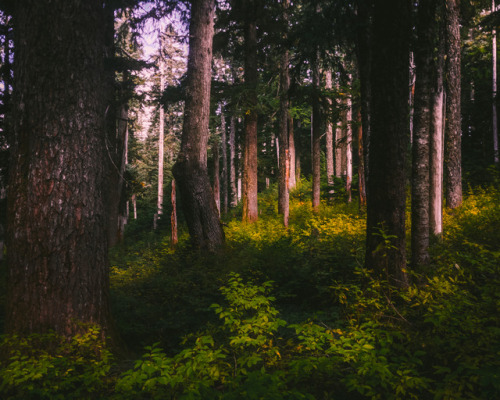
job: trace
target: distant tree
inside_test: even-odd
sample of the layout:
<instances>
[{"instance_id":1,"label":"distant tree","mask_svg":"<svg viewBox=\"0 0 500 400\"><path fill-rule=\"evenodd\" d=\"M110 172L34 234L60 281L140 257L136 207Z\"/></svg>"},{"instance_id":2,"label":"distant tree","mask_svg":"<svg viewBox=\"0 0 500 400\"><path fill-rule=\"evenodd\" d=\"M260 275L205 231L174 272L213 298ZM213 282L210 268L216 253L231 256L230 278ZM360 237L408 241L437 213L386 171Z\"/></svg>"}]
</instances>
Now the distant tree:
<instances>
[{"instance_id":1,"label":"distant tree","mask_svg":"<svg viewBox=\"0 0 500 400\"><path fill-rule=\"evenodd\" d=\"M62 0L47 2L22 0L14 2L15 59L12 159L9 189L8 251L9 255L6 324L7 332L25 334L53 330L59 334L69 336L82 330L82 323L100 324L104 335L109 334L108 278L106 223L103 189L106 175L106 152L104 139L106 107L104 63L105 46L104 15L101 1L70 2ZM47 23L48 14L51 22Z\"/></svg>"},{"instance_id":2,"label":"distant tree","mask_svg":"<svg viewBox=\"0 0 500 400\"><path fill-rule=\"evenodd\" d=\"M193 0L191 6L190 35L184 121L182 136L181 149L176 162L173 168L173 172L181 195L184 212L193 245L198 248L214 251L224 244L225 238L211 187L207 169L207 149L209 117L212 51L212 41L214 30L215 0Z\"/></svg>"},{"instance_id":3,"label":"distant tree","mask_svg":"<svg viewBox=\"0 0 500 400\"><path fill-rule=\"evenodd\" d=\"M394 285L407 286L405 242L406 152L408 141L408 104L410 9L410 2L405 0L388 0L383 2L376 2L374 7L371 79L372 95L369 170L367 208L367 227L366 266L373 269L386 276Z\"/></svg>"}]
</instances>

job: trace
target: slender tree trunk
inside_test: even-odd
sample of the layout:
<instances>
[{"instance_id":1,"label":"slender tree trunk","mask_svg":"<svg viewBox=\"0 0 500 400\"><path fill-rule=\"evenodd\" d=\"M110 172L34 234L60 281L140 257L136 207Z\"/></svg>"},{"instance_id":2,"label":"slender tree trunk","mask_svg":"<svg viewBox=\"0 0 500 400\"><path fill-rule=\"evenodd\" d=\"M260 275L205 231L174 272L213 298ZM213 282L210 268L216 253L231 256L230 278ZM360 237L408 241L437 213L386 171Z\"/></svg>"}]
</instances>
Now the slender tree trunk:
<instances>
[{"instance_id":1,"label":"slender tree trunk","mask_svg":"<svg viewBox=\"0 0 500 400\"><path fill-rule=\"evenodd\" d=\"M377 2L374 9L371 84L372 82L372 102L369 169L367 213L367 227L366 266L386 275L390 282L399 286L406 286L408 282L406 273L405 232L405 190L406 176L405 172L408 137L408 93L410 10L410 2L401 0L387 0L383 2Z\"/></svg>"},{"instance_id":2,"label":"slender tree trunk","mask_svg":"<svg viewBox=\"0 0 500 400\"><path fill-rule=\"evenodd\" d=\"M280 99L279 134L279 186L278 213L282 214L284 226L288 227L289 213L289 158L288 160L289 152L288 146L289 134L288 126L289 118L289 88L290 84L289 71L289 53L286 48L281 55L280 76L280 84L281 88ZM283 14L285 23L288 25L288 0L284 0L283 5Z\"/></svg>"},{"instance_id":3,"label":"slender tree trunk","mask_svg":"<svg viewBox=\"0 0 500 400\"><path fill-rule=\"evenodd\" d=\"M321 127L320 94L320 61L319 50L317 50L312 64L313 84L312 136L312 206L315 211L319 211L320 201L320 189L321 167L320 161L321 151L320 145L321 133L320 129Z\"/></svg>"},{"instance_id":4,"label":"slender tree trunk","mask_svg":"<svg viewBox=\"0 0 500 400\"><path fill-rule=\"evenodd\" d=\"M365 180L364 147L363 129L361 111L361 106L358 110L358 114L357 118L358 122L358 159L359 157L358 166L358 179L359 197L360 207L366 206L366 184Z\"/></svg>"},{"instance_id":5,"label":"slender tree trunk","mask_svg":"<svg viewBox=\"0 0 500 400\"><path fill-rule=\"evenodd\" d=\"M104 138L106 107L104 61L104 18L102 5L99 1L71 2L60 0L46 2L21 0L14 3L16 59L14 73L14 140L11 144L11 163L8 205L8 283L6 301L6 332L19 334L42 333L51 330L68 337L85 329L80 323L98 324L102 329L103 337L109 334L110 319L108 301L109 272L107 259L106 218L103 188L106 181L107 156ZM50 29L47 28L47 15L50 15Z\"/></svg>"},{"instance_id":6,"label":"slender tree trunk","mask_svg":"<svg viewBox=\"0 0 500 400\"><path fill-rule=\"evenodd\" d=\"M155 216L155 220L160 218L163 213L163 196L164 174L164 112L163 105L160 104L159 111L159 122L158 145L158 177L157 200L157 211ZM163 64L161 61L160 72L160 92L162 92L164 87L164 71ZM154 226L156 229L156 222Z\"/></svg>"},{"instance_id":7,"label":"slender tree trunk","mask_svg":"<svg viewBox=\"0 0 500 400\"><path fill-rule=\"evenodd\" d=\"M447 90L446 105L445 150L445 185L446 207L454 209L462 204L461 141L461 70L460 43L459 0L447 0L446 5L446 64Z\"/></svg>"},{"instance_id":8,"label":"slender tree trunk","mask_svg":"<svg viewBox=\"0 0 500 400\"><path fill-rule=\"evenodd\" d=\"M190 37L183 130L182 134L181 149L173 169L173 173L181 195L185 216L192 242L195 248L205 249L209 251L214 251L224 244L225 239L211 187L207 169L207 150L211 77L212 43L214 28L215 0L196 0L192 2L190 28Z\"/></svg>"},{"instance_id":9,"label":"slender tree trunk","mask_svg":"<svg viewBox=\"0 0 500 400\"><path fill-rule=\"evenodd\" d=\"M243 212L243 222L255 222L258 218L258 195L257 156L258 152L257 145L257 126L258 118L256 110L257 102L257 84L258 80L257 61L257 29L255 17L256 7L254 0L247 0L247 12L245 24L245 58L244 79L249 91L247 100L248 104L248 110L245 114L245 140L243 162L243 186L242 190Z\"/></svg>"},{"instance_id":10,"label":"slender tree trunk","mask_svg":"<svg viewBox=\"0 0 500 400\"><path fill-rule=\"evenodd\" d=\"M350 93L346 100L347 105L346 116L346 190L348 198L348 202L352 202L352 172L353 168L352 149L352 101ZM348 85L351 85L352 78L349 74L348 81Z\"/></svg>"},{"instance_id":11,"label":"slender tree trunk","mask_svg":"<svg viewBox=\"0 0 500 400\"><path fill-rule=\"evenodd\" d=\"M326 122L326 166L327 180L329 185L333 187L334 179L334 156L333 152L334 148L333 127L333 123L330 118ZM328 91L332 89L332 72L329 68L325 74L325 87ZM331 98L328 98L328 103L331 108L332 102Z\"/></svg>"},{"instance_id":12,"label":"slender tree trunk","mask_svg":"<svg viewBox=\"0 0 500 400\"><path fill-rule=\"evenodd\" d=\"M227 145L226 124L225 120L224 109L221 105L221 135L222 157L222 168L221 177L222 183L221 187L222 207L223 214L227 214L228 210L228 174L227 151Z\"/></svg>"},{"instance_id":13,"label":"slender tree trunk","mask_svg":"<svg viewBox=\"0 0 500 400\"><path fill-rule=\"evenodd\" d=\"M171 188L171 203L172 207L171 216L171 246L174 247L177 245L178 241L178 237L177 216L177 209L176 192L176 188L175 179L172 179Z\"/></svg>"},{"instance_id":14,"label":"slender tree trunk","mask_svg":"<svg viewBox=\"0 0 500 400\"><path fill-rule=\"evenodd\" d=\"M444 37L444 26L440 22L438 33L438 39L435 67L434 87L432 93L432 109L430 133L430 207L429 213L430 235L439 236L443 233L442 222L443 194L443 163L444 141L444 85L443 81L444 65L445 44ZM443 13L444 1L440 0L437 6L440 13Z\"/></svg>"},{"instance_id":15,"label":"slender tree trunk","mask_svg":"<svg viewBox=\"0 0 500 400\"><path fill-rule=\"evenodd\" d=\"M418 19L417 28L418 38L415 53L416 75L414 102L414 127L412 153L413 151L412 170L411 237L412 255L412 266L419 267L428 264L430 260L429 253L429 214L430 196L429 185L430 171L429 167L430 161L430 140L432 84L433 64L433 39L434 29L433 25L436 18L435 7L435 0L420 0L418 7Z\"/></svg>"},{"instance_id":16,"label":"slender tree trunk","mask_svg":"<svg viewBox=\"0 0 500 400\"><path fill-rule=\"evenodd\" d=\"M219 215L220 215L220 183L219 174L220 169L219 164L220 164L219 155L219 142L213 144L213 161L214 169L213 184L213 188L214 198Z\"/></svg>"},{"instance_id":17,"label":"slender tree trunk","mask_svg":"<svg viewBox=\"0 0 500 400\"><path fill-rule=\"evenodd\" d=\"M295 188L297 179L296 174L296 153L294 135L293 119L289 114L288 119L288 137L289 159L289 166L290 164L289 173L289 188Z\"/></svg>"},{"instance_id":18,"label":"slender tree trunk","mask_svg":"<svg viewBox=\"0 0 500 400\"><path fill-rule=\"evenodd\" d=\"M499 163L498 132L497 102L497 39L496 30L494 27L492 30L492 127L493 141L494 163L497 164ZM495 0L492 0L492 13L495 12Z\"/></svg>"},{"instance_id":19,"label":"slender tree trunk","mask_svg":"<svg viewBox=\"0 0 500 400\"><path fill-rule=\"evenodd\" d=\"M230 135L229 139L230 159L229 167L230 171L229 175L230 187L230 204L231 208L236 207L238 202L238 195L236 179L236 164L235 166L236 150L235 138L236 134L236 117L231 116L230 121Z\"/></svg>"}]
</instances>

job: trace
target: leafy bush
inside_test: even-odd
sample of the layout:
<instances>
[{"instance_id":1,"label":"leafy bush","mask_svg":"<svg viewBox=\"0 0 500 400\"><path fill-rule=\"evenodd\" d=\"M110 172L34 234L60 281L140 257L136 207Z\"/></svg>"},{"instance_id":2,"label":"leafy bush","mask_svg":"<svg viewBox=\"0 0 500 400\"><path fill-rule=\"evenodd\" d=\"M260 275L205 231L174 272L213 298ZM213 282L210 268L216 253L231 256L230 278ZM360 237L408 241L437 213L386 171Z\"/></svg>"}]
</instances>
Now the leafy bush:
<instances>
[{"instance_id":1,"label":"leafy bush","mask_svg":"<svg viewBox=\"0 0 500 400\"><path fill-rule=\"evenodd\" d=\"M0 363L0 390L7 399L92 399L101 396L107 385L106 378L109 374L112 362L111 354L102 341L100 332L97 327L87 327L84 333L75 336L68 340L53 333L34 335L24 338L14 335L3 336L1 347L5 360Z\"/></svg>"}]
</instances>

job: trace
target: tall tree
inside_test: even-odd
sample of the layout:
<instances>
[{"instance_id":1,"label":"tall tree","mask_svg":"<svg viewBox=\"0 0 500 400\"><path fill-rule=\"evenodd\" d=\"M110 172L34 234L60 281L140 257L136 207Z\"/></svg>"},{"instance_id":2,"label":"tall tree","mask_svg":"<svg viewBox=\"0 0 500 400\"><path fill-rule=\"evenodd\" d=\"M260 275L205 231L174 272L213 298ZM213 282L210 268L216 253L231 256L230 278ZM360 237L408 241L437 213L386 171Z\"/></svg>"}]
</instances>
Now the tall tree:
<instances>
[{"instance_id":1,"label":"tall tree","mask_svg":"<svg viewBox=\"0 0 500 400\"><path fill-rule=\"evenodd\" d=\"M462 202L462 191L461 150L461 63L460 17L459 15L460 9L460 0L447 0L446 5L445 19L446 33L446 119L444 150L445 152L444 165L446 206L453 209L459 206Z\"/></svg>"},{"instance_id":2,"label":"tall tree","mask_svg":"<svg viewBox=\"0 0 500 400\"><path fill-rule=\"evenodd\" d=\"M257 0L247 0L244 6L245 13L244 20L244 78L248 93L247 98L247 109L245 113L244 123L245 127L243 155L243 188L242 192L243 212L243 221L248 222L255 222L258 218L258 199L257 195L258 191L257 169L258 165L257 154L257 129L258 117L256 108L257 106L257 85L258 81L257 58Z\"/></svg>"},{"instance_id":3,"label":"tall tree","mask_svg":"<svg viewBox=\"0 0 500 400\"><path fill-rule=\"evenodd\" d=\"M289 69L289 50L283 47L280 62L280 83L281 91L280 95L279 126L279 189L278 212L283 215L284 226L288 226L289 212L289 167L290 163L289 156L289 132L288 128L289 118L289 88L290 84ZM288 10L289 4L288 0L283 0L283 20L285 28L284 41L287 37L286 32L288 28Z\"/></svg>"},{"instance_id":4,"label":"tall tree","mask_svg":"<svg viewBox=\"0 0 500 400\"><path fill-rule=\"evenodd\" d=\"M106 153L104 139L106 106L104 66L105 41L103 1L91 0L82 2L21 0L15 2L14 9L16 58L14 73L14 138L12 149L9 202L8 241L9 252L6 331L25 334L53 330L60 334L69 336L82 330L81 322L101 325L105 334L109 328L107 243L105 230L106 220L103 189L106 175L105 166ZM46 23L48 14L51 18L51 24Z\"/></svg>"},{"instance_id":5,"label":"tall tree","mask_svg":"<svg viewBox=\"0 0 500 400\"><path fill-rule=\"evenodd\" d=\"M331 117L329 117L326 122L326 131L325 135L326 139L326 167L327 181L329 186L333 186L334 180L334 156L333 152L334 148L333 127L333 122ZM331 91L332 89L332 73L331 69L327 69L325 73L325 86L326 90ZM327 99L327 103L331 109L332 104L332 100L330 96Z\"/></svg>"},{"instance_id":6,"label":"tall tree","mask_svg":"<svg viewBox=\"0 0 500 400\"><path fill-rule=\"evenodd\" d=\"M430 148L431 104L433 81L432 77L433 71L433 56L434 42L433 37L434 31L433 27L436 16L434 10L436 4L435 0L421 0L418 5L418 13L417 30L418 38L415 53L416 75L414 102L415 106L414 113L414 120L412 172L412 195L411 212L412 220L411 224L412 264L416 266L426 265L429 261L429 212L430 200L429 183L430 171L429 167L430 155Z\"/></svg>"},{"instance_id":7,"label":"tall tree","mask_svg":"<svg viewBox=\"0 0 500 400\"><path fill-rule=\"evenodd\" d=\"M320 92L320 53L318 48L311 63L312 65L312 93L313 97L312 102L312 178L312 206L315 211L319 211L320 201L320 191L321 169L321 153L320 140L322 135L320 130L321 126Z\"/></svg>"},{"instance_id":8,"label":"tall tree","mask_svg":"<svg viewBox=\"0 0 500 400\"><path fill-rule=\"evenodd\" d=\"M225 239L211 187L207 169L207 149L209 118L211 77L212 41L214 30L215 0L192 0L189 32L190 37L186 89L186 96L181 146L178 158L173 168L173 172L182 198L184 213L193 245L197 248L214 251L224 244Z\"/></svg>"},{"instance_id":9,"label":"tall tree","mask_svg":"<svg viewBox=\"0 0 500 400\"><path fill-rule=\"evenodd\" d=\"M366 265L384 275L394 284L401 286L407 285L405 242L405 190L406 176L405 171L408 136L408 105L410 2L405 0L387 0L383 2L376 2L374 8L371 82L372 86L372 102L367 213L367 226Z\"/></svg>"},{"instance_id":10,"label":"tall tree","mask_svg":"<svg viewBox=\"0 0 500 400\"><path fill-rule=\"evenodd\" d=\"M492 127L493 141L494 163L497 164L500 162L499 154L498 139L498 128L497 105L497 36L495 27L493 27L492 32ZM491 11L493 14L496 8L495 4L495 0L492 0Z\"/></svg>"}]
</instances>

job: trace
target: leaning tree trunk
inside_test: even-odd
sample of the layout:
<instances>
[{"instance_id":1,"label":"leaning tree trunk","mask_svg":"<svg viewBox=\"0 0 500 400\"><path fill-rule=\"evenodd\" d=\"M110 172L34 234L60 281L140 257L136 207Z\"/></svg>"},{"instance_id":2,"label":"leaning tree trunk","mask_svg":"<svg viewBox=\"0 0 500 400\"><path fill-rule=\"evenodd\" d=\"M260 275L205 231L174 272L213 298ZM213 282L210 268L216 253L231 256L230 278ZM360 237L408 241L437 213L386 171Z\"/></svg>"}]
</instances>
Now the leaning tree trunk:
<instances>
[{"instance_id":1,"label":"leaning tree trunk","mask_svg":"<svg viewBox=\"0 0 500 400\"><path fill-rule=\"evenodd\" d=\"M444 166L446 206L453 209L459 206L462 202L461 143L461 68L460 43L459 0L448 0L446 3L446 68L446 86L447 90L446 103L445 152Z\"/></svg>"},{"instance_id":2,"label":"leaning tree trunk","mask_svg":"<svg viewBox=\"0 0 500 400\"><path fill-rule=\"evenodd\" d=\"M313 81L313 98L312 105L313 109L312 120L312 206L314 211L318 211L320 204L320 189L321 167L320 159L321 153L320 142L321 136L321 132L320 93L320 61L319 50L317 50L314 58L312 67Z\"/></svg>"},{"instance_id":3,"label":"leaning tree trunk","mask_svg":"<svg viewBox=\"0 0 500 400\"><path fill-rule=\"evenodd\" d=\"M211 187L207 169L207 151L210 99L211 73L213 27L215 8L215 0L196 0L192 3L190 27L190 35L184 119L180 153L174 166L173 171L182 200L183 209L192 242L195 248L204 249L214 251L224 244L225 239Z\"/></svg>"},{"instance_id":4,"label":"leaning tree trunk","mask_svg":"<svg viewBox=\"0 0 500 400\"><path fill-rule=\"evenodd\" d=\"M103 7L100 1L69 2L62 0L47 2L20 0L15 3L15 41L16 45L14 123L15 140L11 149L12 153L9 192L8 251L9 255L6 318L6 332L25 334L53 331L68 337L85 329L82 323L98 324L105 335L109 333L110 320L108 302L109 271L107 261L106 218L103 189L106 177L105 118L104 29ZM47 26L47 15L52 19Z\"/></svg>"},{"instance_id":5,"label":"leaning tree trunk","mask_svg":"<svg viewBox=\"0 0 500 400\"><path fill-rule=\"evenodd\" d=\"M366 266L373 269L386 276L389 281L399 286L407 286L405 244L405 214L406 152L408 141L408 96L410 5L409 1L399 0L387 0L383 2L377 2L374 9L371 84L372 82L372 106L371 121L367 216L367 227Z\"/></svg>"},{"instance_id":6,"label":"leaning tree trunk","mask_svg":"<svg viewBox=\"0 0 500 400\"><path fill-rule=\"evenodd\" d=\"M436 16L434 11L435 7L435 0L420 0L418 7L418 21L417 28L418 38L415 53L416 75L414 103L414 120L412 174L411 230L412 266L417 267L429 264L429 214L430 198L429 185L430 171L429 167L430 155L430 141L432 85L434 47L433 35L434 31L433 26Z\"/></svg>"}]
</instances>

